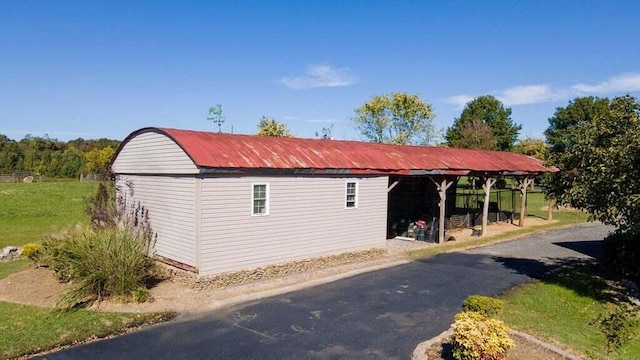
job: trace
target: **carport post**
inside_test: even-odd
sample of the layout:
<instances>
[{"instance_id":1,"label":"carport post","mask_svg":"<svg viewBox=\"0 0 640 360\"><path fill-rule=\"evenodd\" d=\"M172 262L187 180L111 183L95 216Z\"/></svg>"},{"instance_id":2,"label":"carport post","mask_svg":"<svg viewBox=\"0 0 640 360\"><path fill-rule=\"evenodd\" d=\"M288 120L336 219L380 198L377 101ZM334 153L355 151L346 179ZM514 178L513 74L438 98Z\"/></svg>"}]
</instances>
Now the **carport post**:
<instances>
[{"instance_id":1,"label":"carport post","mask_svg":"<svg viewBox=\"0 0 640 360\"><path fill-rule=\"evenodd\" d=\"M519 180L519 186L521 194L521 199L520 214L518 227L524 227L524 219L526 215L526 205L527 193L527 189L533 181L533 179L530 179L527 175L525 177Z\"/></svg>"},{"instance_id":2,"label":"carport post","mask_svg":"<svg viewBox=\"0 0 640 360\"><path fill-rule=\"evenodd\" d=\"M484 193L483 213L482 218L482 223L481 236L485 236L486 234L488 223L488 215L490 196L490 191L492 186L496 183L497 179L493 178L487 177L484 184L482 186Z\"/></svg>"},{"instance_id":3,"label":"carport post","mask_svg":"<svg viewBox=\"0 0 640 360\"><path fill-rule=\"evenodd\" d=\"M453 181L448 182L445 176L440 182L436 181L433 177L430 176L429 179L434 183L437 188L439 192L440 202L439 206L440 210L439 221L439 226L438 243L441 243L445 241L444 236L445 219L446 193L447 189L455 182Z\"/></svg>"}]
</instances>

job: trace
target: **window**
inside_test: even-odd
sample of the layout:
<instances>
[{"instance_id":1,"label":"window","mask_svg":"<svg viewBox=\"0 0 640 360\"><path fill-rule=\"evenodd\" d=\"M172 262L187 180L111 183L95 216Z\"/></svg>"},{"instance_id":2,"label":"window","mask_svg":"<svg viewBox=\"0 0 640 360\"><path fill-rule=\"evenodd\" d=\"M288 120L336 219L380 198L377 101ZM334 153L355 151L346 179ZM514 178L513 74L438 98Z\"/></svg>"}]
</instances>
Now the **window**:
<instances>
[{"instance_id":1,"label":"window","mask_svg":"<svg viewBox=\"0 0 640 360\"><path fill-rule=\"evenodd\" d=\"M357 182L347 182L346 185L346 202L345 204L346 208L356 208L357 206Z\"/></svg>"},{"instance_id":2,"label":"window","mask_svg":"<svg viewBox=\"0 0 640 360\"><path fill-rule=\"evenodd\" d=\"M252 184L252 215L268 215L268 184L263 183L261 184Z\"/></svg>"}]
</instances>

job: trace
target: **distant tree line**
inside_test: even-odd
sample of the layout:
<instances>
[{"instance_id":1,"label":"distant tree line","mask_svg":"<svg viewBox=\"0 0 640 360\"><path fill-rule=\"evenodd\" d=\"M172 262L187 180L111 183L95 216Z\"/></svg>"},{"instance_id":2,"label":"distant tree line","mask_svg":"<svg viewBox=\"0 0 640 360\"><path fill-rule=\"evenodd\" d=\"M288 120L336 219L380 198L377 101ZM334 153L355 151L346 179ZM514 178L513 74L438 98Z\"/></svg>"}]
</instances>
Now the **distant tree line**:
<instances>
[{"instance_id":1,"label":"distant tree line","mask_svg":"<svg viewBox=\"0 0 640 360\"><path fill-rule=\"evenodd\" d=\"M0 133L0 173L8 174L17 173L31 173L53 178L75 178L83 174L106 174L110 162L120 141L103 138L86 140L81 138L65 142L45 137L35 137L27 135L19 141L13 140Z\"/></svg>"}]
</instances>

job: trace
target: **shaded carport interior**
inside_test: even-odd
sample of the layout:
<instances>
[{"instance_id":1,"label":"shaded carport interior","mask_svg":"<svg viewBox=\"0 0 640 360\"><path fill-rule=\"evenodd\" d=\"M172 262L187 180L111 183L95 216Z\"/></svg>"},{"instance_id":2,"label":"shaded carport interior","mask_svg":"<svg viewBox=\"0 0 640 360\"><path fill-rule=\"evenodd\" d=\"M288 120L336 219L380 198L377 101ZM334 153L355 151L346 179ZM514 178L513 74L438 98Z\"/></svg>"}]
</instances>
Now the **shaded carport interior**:
<instances>
[{"instance_id":1,"label":"shaded carport interior","mask_svg":"<svg viewBox=\"0 0 640 360\"><path fill-rule=\"evenodd\" d=\"M425 221L427 229L438 232L436 242L446 241L445 230L453 228L481 226L481 236L485 235L489 220L494 221L504 220L516 214L519 226L523 226L526 213L526 204L527 190L535 178L543 173L556 170L551 167L545 171L523 171L518 169L498 171L445 170L432 171L432 174L396 175L389 177L387 223L388 232L386 237L405 236L411 233L410 226L414 225L416 221ZM481 183L482 195L480 202L476 200L481 207L479 211L475 207L469 208L463 208L456 206L458 193L458 182L462 176L476 179ZM517 180L518 188L511 190L518 193L518 200L519 210L515 208L517 202L512 200L512 206L507 209L505 214L505 209L501 209L499 203L489 202L491 190L498 179L511 178Z\"/></svg>"}]
</instances>

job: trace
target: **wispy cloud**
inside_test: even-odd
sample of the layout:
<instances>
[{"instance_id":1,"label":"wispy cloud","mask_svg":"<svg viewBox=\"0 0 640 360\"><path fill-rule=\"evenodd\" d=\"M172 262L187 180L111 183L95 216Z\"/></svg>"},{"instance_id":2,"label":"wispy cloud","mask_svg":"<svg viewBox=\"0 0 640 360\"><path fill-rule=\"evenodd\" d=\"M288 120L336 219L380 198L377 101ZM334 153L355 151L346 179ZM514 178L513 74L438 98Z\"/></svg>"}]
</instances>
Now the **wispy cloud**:
<instances>
[{"instance_id":1,"label":"wispy cloud","mask_svg":"<svg viewBox=\"0 0 640 360\"><path fill-rule=\"evenodd\" d=\"M613 77L594 85L590 85L582 83L574 85L570 88L579 93L585 93L604 94L616 92L621 92L640 91L640 73L629 73Z\"/></svg>"},{"instance_id":2,"label":"wispy cloud","mask_svg":"<svg viewBox=\"0 0 640 360\"><path fill-rule=\"evenodd\" d=\"M566 87L556 87L546 84L520 85L500 90L491 91L487 93L493 95L507 106L546 103L562 100L567 100L577 96L588 94L603 95L612 93L640 91L640 73L629 73L612 77L599 83L592 85L581 83ZM462 107L475 97L465 94L448 97L447 101L460 107Z\"/></svg>"},{"instance_id":3,"label":"wispy cloud","mask_svg":"<svg viewBox=\"0 0 640 360\"><path fill-rule=\"evenodd\" d=\"M296 77L287 77L280 79L280 82L286 86L293 89L302 89L324 87L341 87L353 85L358 82L358 78L347 68L338 68L328 65L309 65L305 71L305 75Z\"/></svg>"},{"instance_id":4,"label":"wispy cloud","mask_svg":"<svg viewBox=\"0 0 640 360\"><path fill-rule=\"evenodd\" d=\"M340 121L339 119L307 119L306 122L311 123L336 123Z\"/></svg>"},{"instance_id":5,"label":"wispy cloud","mask_svg":"<svg viewBox=\"0 0 640 360\"><path fill-rule=\"evenodd\" d=\"M516 105L533 104L551 102L559 99L563 97L562 91L552 89L552 87L548 85L527 85L523 86L517 86L506 89L497 93L496 97L506 105L509 106Z\"/></svg>"},{"instance_id":6,"label":"wispy cloud","mask_svg":"<svg viewBox=\"0 0 640 360\"><path fill-rule=\"evenodd\" d=\"M465 106L468 102L474 99L474 97L470 95L455 95L457 96L453 96L446 99L447 102L454 104L459 107L461 108Z\"/></svg>"}]
</instances>

